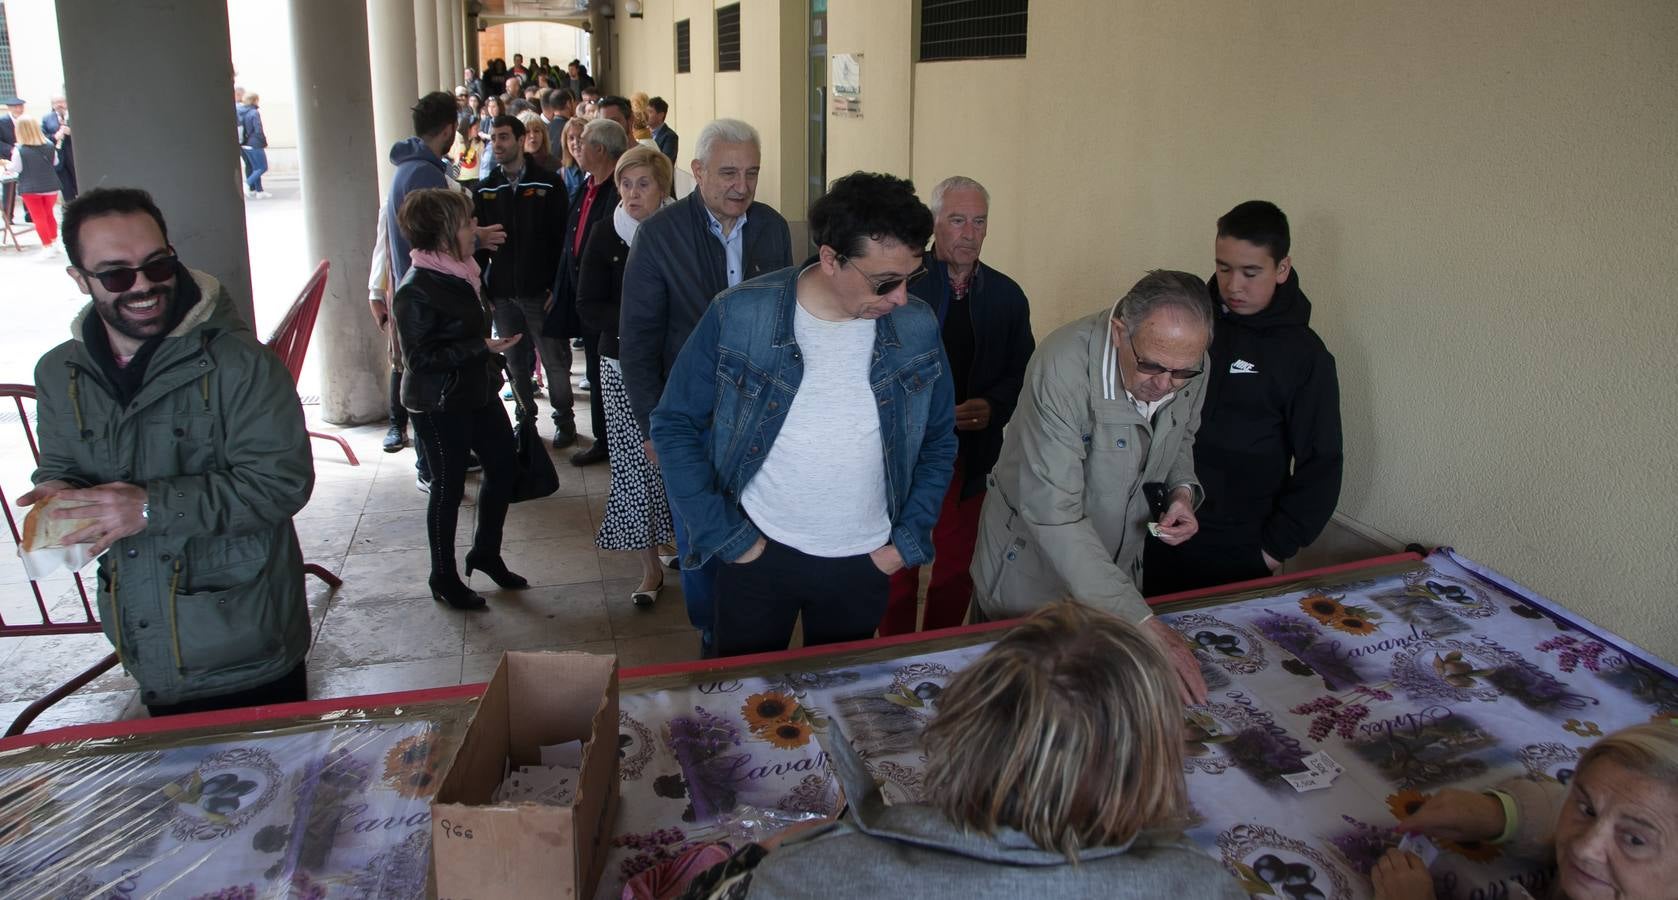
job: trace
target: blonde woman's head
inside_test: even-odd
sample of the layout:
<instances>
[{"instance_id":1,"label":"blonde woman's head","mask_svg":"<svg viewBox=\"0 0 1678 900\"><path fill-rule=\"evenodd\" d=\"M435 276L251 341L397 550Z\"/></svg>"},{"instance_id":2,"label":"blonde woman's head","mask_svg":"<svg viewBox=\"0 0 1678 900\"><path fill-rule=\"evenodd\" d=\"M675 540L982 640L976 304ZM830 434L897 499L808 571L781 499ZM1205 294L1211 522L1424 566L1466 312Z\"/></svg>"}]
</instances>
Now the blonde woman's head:
<instances>
[{"instance_id":1,"label":"blonde woman's head","mask_svg":"<svg viewBox=\"0 0 1678 900\"><path fill-rule=\"evenodd\" d=\"M579 115L568 119L562 131L562 145L559 149L562 165L568 167L577 163L577 157L581 151L581 141L583 130L589 121Z\"/></svg>"},{"instance_id":2,"label":"blonde woman's head","mask_svg":"<svg viewBox=\"0 0 1678 900\"><path fill-rule=\"evenodd\" d=\"M47 143L38 119L31 116L23 116L15 120L15 127L16 143L29 146L42 145Z\"/></svg>"},{"instance_id":3,"label":"blonde woman's head","mask_svg":"<svg viewBox=\"0 0 1678 900\"><path fill-rule=\"evenodd\" d=\"M526 127L523 139L523 149L526 154L536 155L550 152L550 138L545 124L535 112L526 112L520 114L518 118L524 123Z\"/></svg>"},{"instance_id":4,"label":"blonde woman's head","mask_svg":"<svg viewBox=\"0 0 1678 900\"><path fill-rule=\"evenodd\" d=\"M1555 847L1559 885L1569 900L1593 900L1597 898L1672 896L1673 885L1678 884L1678 724L1670 718L1622 729L1603 738L1583 753L1555 828Z\"/></svg>"},{"instance_id":5,"label":"blonde woman's head","mask_svg":"<svg viewBox=\"0 0 1678 900\"><path fill-rule=\"evenodd\" d=\"M614 174L622 207L639 222L658 211L666 197L670 194L674 170L668 158L655 148L638 144L630 148L619 157Z\"/></svg>"},{"instance_id":6,"label":"blonde woman's head","mask_svg":"<svg viewBox=\"0 0 1678 900\"><path fill-rule=\"evenodd\" d=\"M1008 633L970 667L956 676L939 697L939 714L925 733L927 799L955 824L990 835L1005 827L1025 833L1039 847L1074 859L1083 848L1123 845L1145 829L1179 824L1187 804L1180 762L1183 720L1173 670L1149 638L1132 624L1076 603L1064 602L1045 608Z\"/></svg>"}]
</instances>

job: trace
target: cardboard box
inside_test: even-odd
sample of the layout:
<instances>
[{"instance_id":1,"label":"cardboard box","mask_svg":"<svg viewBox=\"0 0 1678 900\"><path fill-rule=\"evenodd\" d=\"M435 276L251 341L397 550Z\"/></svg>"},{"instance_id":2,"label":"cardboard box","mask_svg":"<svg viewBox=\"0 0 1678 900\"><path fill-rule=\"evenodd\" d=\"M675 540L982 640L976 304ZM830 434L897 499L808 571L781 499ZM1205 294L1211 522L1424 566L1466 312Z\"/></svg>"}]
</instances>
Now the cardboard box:
<instances>
[{"instance_id":1,"label":"cardboard box","mask_svg":"<svg viewBox=\"0 0 1678 900\"><path fill-rule=\"evenodd\" d=\"M479 704L458 751L445 772L432 806L433 862L437 895L442 900L479 900L538 897L591 898L603 868L619 796L618 741L619 706L617 657L582 653L507 652L502 659ZM509 766L540 765L539 746L584 740L583 766L574 806L562 807L530 803L495 805L490 800Z\"/></svg>"}]
</instances>

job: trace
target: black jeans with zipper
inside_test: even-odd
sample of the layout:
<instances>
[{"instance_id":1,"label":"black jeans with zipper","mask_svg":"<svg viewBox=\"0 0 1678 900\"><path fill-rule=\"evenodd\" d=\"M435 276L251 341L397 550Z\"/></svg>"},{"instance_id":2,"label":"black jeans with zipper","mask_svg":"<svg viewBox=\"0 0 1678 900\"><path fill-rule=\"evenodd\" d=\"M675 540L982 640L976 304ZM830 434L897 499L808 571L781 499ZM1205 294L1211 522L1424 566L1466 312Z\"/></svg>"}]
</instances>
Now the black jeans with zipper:
<instances>
[{"instance_id":1,"label":"black jeans with zipper","mask_svg":"<svg viewBox=\"0 0 1678 900\"><path fill-rule=\"evenodd\" d=\"M728 656L785 650L790 642L796 621L802 616L804 647L872 638L885 612L889 596L889 579L868 554L835 558L813 556L769 539L762 555L747 564L722 563L715 578L716 605L714 631L717 655Z\"/></svg>"}]
</instances>

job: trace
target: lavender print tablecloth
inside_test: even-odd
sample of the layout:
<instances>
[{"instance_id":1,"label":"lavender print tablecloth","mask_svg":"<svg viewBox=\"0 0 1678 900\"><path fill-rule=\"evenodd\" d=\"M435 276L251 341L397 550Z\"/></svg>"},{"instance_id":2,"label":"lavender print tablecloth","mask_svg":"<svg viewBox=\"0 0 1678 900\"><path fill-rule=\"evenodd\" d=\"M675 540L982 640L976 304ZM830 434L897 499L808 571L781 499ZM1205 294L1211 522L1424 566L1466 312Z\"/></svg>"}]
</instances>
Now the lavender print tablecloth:
<instances>
[{"instance_id":1,"label":"lavender print tablecloth","mask_svg":"<svg viewBox=\"0 0 1678 900\"><path fill-rule=\"evenodd\" d=\"M1602 734L1656 717L1678 716L1678 680L1667 665L1491 571L1441 550L1412 571L1248 599L1197 603L1161 615L1195 650L1212 693L1209 703L1186 711L1185 772L1196 819L1188 834L1256 895L1283 898L1367 898L1369 865L1397 839L1391 830L1400 814L1443 786L1480 789L1512 776L1567 780L1580 751ZM617 897L625 879L695 843L747 832L750 822L832 812L839 796L816 737L837 717L890 800L917 799L924 762L917 743L945 684L988 644L862 665L713 682L643 694L626 682L621 725L622 804L613 847L597 898ZM1511 880L1539 889L1545 877L1542 865L1504 857L1494 845L1446 845L1433 867L1440 898L1503 897ZM1284 776L1308 770L1307 758L1320 753L1344 770L1326 789L1297 792Z\"/></svg>"}]
</instances>

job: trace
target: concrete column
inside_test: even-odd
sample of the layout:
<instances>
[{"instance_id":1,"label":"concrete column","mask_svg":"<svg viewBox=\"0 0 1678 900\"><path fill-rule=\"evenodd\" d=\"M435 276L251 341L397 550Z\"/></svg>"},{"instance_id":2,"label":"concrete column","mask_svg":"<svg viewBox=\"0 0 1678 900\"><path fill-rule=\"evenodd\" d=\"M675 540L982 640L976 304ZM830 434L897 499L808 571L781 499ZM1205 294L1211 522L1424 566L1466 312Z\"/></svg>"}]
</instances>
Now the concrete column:
<instances>
[{"instance_id":1,"label":"concrete column","mask_svg":"<svg viewBox=\"0 0 1678 900\"><path fill-rule=\"evenodd\" d=\"M416 80L405 78L402 73L416 72L413 0L366 0L370 51L374 145L373 149L378 169L378 188L382 199L390 184L396 168L389 162L389 150L396 143L412 135L412 120L410 109L420 95Z\"/></svg>"},{"instance_id":2,"label":"concrete column","mask_svg":"<svg viewBox=\"0 0 1678 900\"><path fill-rule=\"evenodd\" d=\"M366 83L369 67L369 37L364 5L336 0L290 0L306 248L310 261L328 260L331 269L314 336L321 358L321 416L328 423L350 425L379 421L387 414L389 365L383 336L371 320L365 300L378 211L372 104L367 92L341 89L346 85Z\"/></svg>"},{"instance_id":3,"label":"concrete column","mask_svg":"<svg viewBox=\"0 0 1678 900\"><path fill-rule=\"evenodd\" d=\"M449 44L451 48L452 66L450 77L455 83L459 83L466 63L464 44L465 40L465 20L464 11L460 0L448 0L450 12L450 39Z\"/></svg>"},{"instance_id":4,"label":"concrete column","mask_svg":"<svg viewBox=\"0 0 1678 900\"><path fill-rule=\"evenodd\" d=\"M478 40L479 17L468 13L464 17L465 43L465 61L462 66L472 66L482 76L482 66L480 57Z\"/></svg>"},{"instance_id":5,"label":"concrete column","mask_svg":"<svg viewBox=\"0 0 1678 900\"><path fill-rule=\"evenodd\" d=\"M418 95L444 89L439 79L437 18L436 11L437 0L412 0L412 13L415 35L417 81L419 89Z\"/></svg>"},{"instance_id":6,"label":"concrete column","mask_svg":"<svg viewBox=\"0 0 1678 900\"><path fill-rule=\"evenodd\" d=\"M590 58L586 60L589 73L599 85L614 94L623 93L615 78L616 63L612 53L612 20L605 17L598 3L591 3L589 10ZM620 2L615 4L618 15L625 15Z\"/></svg>"},{"instance_id":7,"label":"concrete column","mask_svg":"<svg viewBox=\"0 0 1678 900\"><path fill-rule=\"evenodd\" d=\"M437 33L439 82L443 90L452 90L452 86L460 81L461 71L453 65L454 54L451 49L454 39L449 8L454 0L435 0L435 18Z\"/></svg>"},{"instance_id":8,"label":"concrete column","mask_svg":"<svg viewBox=\"0 0 1678 900\"><path fill-rule=\"evenodd\" d=\"M84 191L94 186L133 186L150 191L169 224L169 237L184 263L220 279L247 321L254 321L241 167L232 97L232 70L226 0L175 0L169 3L111 3L106 0L59 0L56 8L61 56L75 62L64 70L66 93L76 99L75 134L76 167Z\"/></svg>"}]
</instances>

